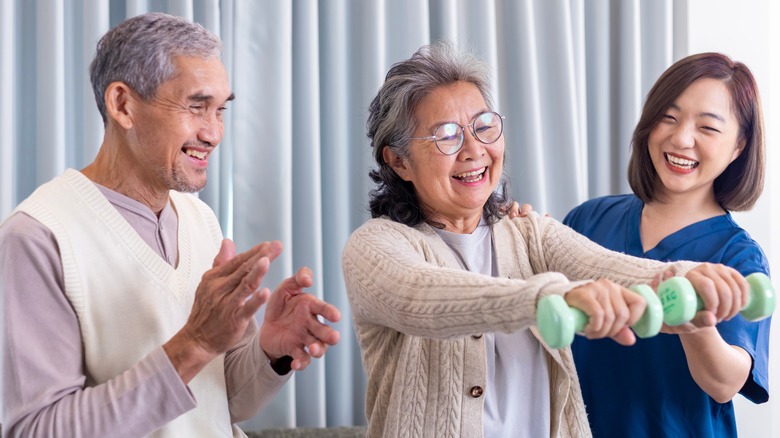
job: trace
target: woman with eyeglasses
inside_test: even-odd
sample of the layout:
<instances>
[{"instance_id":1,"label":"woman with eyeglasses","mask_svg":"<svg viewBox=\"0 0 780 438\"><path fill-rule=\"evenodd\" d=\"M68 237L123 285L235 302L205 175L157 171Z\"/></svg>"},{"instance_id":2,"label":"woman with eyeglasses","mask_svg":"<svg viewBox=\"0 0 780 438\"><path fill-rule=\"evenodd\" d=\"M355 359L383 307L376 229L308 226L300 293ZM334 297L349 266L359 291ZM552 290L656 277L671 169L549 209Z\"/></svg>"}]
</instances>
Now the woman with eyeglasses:
<instances>
[{"instance_id":1,"label":"woman with eyeglasses","mask_svg":"<svg viewBox=\"0 0 780 438\"><path fill-rule=\"evenodd\" d=\"M747 66L718 53L702 53L683 58L665 71L650 90L634 133L628 175L634 194L595 198L573 209L563 222L606 248L649 259L704 261L729 265L744 275L769 272L768 260L758 244L734 220L729 212L750 210L762 192L765 170L763 124L757 83ZM664 328L662 335L640 340L631 349L620 349L608 342L575 340L572 349L593 431L595 437L737 437L733 398L739 393L756 404L768 401L768 362L770 318L752 323L739 316L696 331L690 324ZM698 316L716 319L708 311Z\"/></svg>"},{"instance_id":2,"label":"woman with eyeglasses","mask_svg":"<svg viewBox=\"0 0 780 438\"><path fill-rule=\"evenodd\" d=\"M492 106L486 65L469 54L457 51L450 43L440 42L422 47L411 58L393 65L369 109L368 130L378 167L369 173L376 184L370 194L371 219L350 236L343 253L343 271L364 367L368 377L366 404L369 436L585 437L591 434L569 348L557 350L545 346L534 328L537 301L546 295L557 294L590 317L583 333L591 338L609 337L626 346L636 341L628 327L640 318L646 303L626 287L639 283L649 283L661 272L676 270L697 285L712 282L706 304L718 302L718 297L733 296L738 307L728 309L728 317L734 316L747 296L747 283L731 269L718 265L683 262L668 264L635 258L605 250L552 219L534 214L512 220L502 214L507 184L503 175L504 146L503 119Z\"/></svg>"}]
</instances>

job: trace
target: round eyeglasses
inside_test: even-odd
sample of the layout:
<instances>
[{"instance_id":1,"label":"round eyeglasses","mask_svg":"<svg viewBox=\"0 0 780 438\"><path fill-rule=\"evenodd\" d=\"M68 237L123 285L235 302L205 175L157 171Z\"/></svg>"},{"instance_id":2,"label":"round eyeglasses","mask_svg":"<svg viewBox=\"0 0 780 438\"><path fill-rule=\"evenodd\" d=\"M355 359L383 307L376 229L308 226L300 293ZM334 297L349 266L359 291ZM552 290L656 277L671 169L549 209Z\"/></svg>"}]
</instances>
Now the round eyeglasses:
<instances>
[{"instance_id":1,"label":"round eyeglasses","mask_svg":"<svg viewBox=\"0 0 780 438\"><path fill-rule=\"evenodd\" d=\"M410 140L433 140L438 150L445 155L451 155L456 153L462 148L465 138L465 127L453 122L447 122L435 128L432 136L424 137L411 137ZM503 130L503 116L493 111L487 111L477 115L467 126L474 137L480 142L484 144L491 144L497 141L501 137Z\"/></svg>"}]
</instances>

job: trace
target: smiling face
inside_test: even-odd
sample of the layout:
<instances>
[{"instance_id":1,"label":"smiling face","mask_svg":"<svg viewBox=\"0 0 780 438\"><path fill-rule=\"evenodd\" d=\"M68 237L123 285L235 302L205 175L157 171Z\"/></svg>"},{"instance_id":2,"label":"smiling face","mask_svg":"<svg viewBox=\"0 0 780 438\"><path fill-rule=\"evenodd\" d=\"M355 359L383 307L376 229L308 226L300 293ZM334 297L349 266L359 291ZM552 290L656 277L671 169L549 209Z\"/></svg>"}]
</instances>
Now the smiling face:
<instances>
[{"instance_id":1,"label":"smiling face","mask_svg":"<svg viewBox=\"0 0 780 438\"><path fill-rule=\"evenodd\" d=\"M648 141L648 151L658 176L658 199L665 201L675 200L689 202L715 203L713 182L741 152L745 141L739 138L740 126L732 108L731 96L726 86L719 79L703 78L694 82L681 93L650 133Z\"/></svg>"},{"instance_id":2,"label":"smiling face","mask_svg":"<svg viewBox=\"0 0 780 438\"><path fill-rule=\"evenodd\" d=\"M470 233L477 225L482 215L483 207L500 181L503 166L504 142L503 136L491 144L484 144L474 138L468 125L481 113L489 110L483 96L474 84L467 82L459 82L436 88L420 101L414 112L417 127L412 137L429 137L438 126L450 121L467 128L462 148L454 155L444 155L436 146L432 139L411 140L410 157L402 159L394 155L389 147L384 149L385 159L402 179L413 183L421 207L427 220L443 223L448 231Z\"/></svg>"},{"instance_id":3,"label":"smiling face","mask_svg":"<svg viewBox=\"0 0 780 438\"><path fill-rule=\"evenodd\" d=\"M232 97L226 72L221 61L215 57L207 58L179 56L173 60L178 73L172 78L161 84L154 99L147 103L138 98L134 99L136 109L133 113L132 128L128 132L134 170L144 184L157 191L175 190L185 192L197 192L206 185L208 157L223 137L223 114L226 104Z\"/></svg>"}]
</instances>

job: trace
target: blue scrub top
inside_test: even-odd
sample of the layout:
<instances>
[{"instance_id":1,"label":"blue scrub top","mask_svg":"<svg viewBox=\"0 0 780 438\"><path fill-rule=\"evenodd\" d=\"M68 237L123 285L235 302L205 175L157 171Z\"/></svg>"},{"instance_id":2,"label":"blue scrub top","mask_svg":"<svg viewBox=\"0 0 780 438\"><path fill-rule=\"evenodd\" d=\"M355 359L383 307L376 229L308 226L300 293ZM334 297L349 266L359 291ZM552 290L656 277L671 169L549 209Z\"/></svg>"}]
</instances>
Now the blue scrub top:
<instances>
[{"instance_id":1,"label":"blue scrub top","mask_svg":"<svg viewBox=\"0 0 780 438\"><path fill-rule=\"evenodd\" d=\"M733 403L718 404L697 386L690 373L678 335L660 334L650 339L638 339L634 346L622 347L610 339L592 340L577 336L572 346L576 366L590 423L595 437L737 437ZM640 240L640 221L643 204L635 195L618 195L590 200L569 212L563 223L607 248L639 257L663 261L687 260L720 263L733 267L744 276L757 271L769 274L768 262L759 245L735 223L729 213L693 224L663 239L656 247L645 253ZM768 362L770 318L752 324L739 316L719 324L717 328L726 343L744 348L753 359L753 368L740 393L756 404L768 401Z\"/></svg>"}]
</instances>

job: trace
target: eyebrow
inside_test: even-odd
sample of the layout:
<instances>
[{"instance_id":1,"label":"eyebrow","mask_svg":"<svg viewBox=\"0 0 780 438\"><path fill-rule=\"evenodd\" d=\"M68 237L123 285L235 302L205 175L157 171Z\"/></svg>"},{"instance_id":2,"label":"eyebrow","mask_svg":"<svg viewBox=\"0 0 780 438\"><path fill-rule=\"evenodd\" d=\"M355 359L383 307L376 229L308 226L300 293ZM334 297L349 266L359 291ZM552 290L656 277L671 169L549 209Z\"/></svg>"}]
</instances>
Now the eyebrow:
<instances>
[{"instance_id":1,"label":"eyebrow","mask_svg":"<svg viewBox=\"0 0 780 438\"><path fill-rule=\"evenodd\" d=\"M435 122L431 129L435 130L437 128L443 125L444 124L450 123L454 123L459 124L459 123L453 120L449 120L445 121ZM483 113L493 111L491 110L486 108L481 110L480 110L475 114L473 116L469 121L468 123L469 123L473 122L476 118L478 116Z\"/></svg>"},{"instance_id":2,"label":"eyebrow","mask_svg":"<svg viewBox=\"0 0 780 438\"><path fill-rule=\"evenodd\" d=\"M206 102L211 101L214 99L212 95L208 95L196 93L192 95L188 96L188 99L192 101L201 102ZM234 93L231 93L229 97L226 100L226 102L231 101L235 99L235 97Z\"/></svg>"},{"instance_id":3,"label":"eyebrow","mask_svg":"<svg viewBox=\"0 0 780 438\"><path fill-rule=\"evenodd\" d=\"M703 113L699 113L699 117L709 117L713 118L722 122L725 122L725 119L721 116L719 114L707 112L701 112Z\"/></svg>"},{"instance_id":4,"label":"eyebrow","mask_svg":"<svg viewBox=\"0 0 780 438\"><path fill-rule=\"evenodd\" d=\"M725 118L722 116L718 114L710 112L700 112L699 114L698 112L698 117L709 117L725 123ZM670 107L678 111L681 111L680 107L677 105L673 103Z\"/></svg>"}]
</instances>

